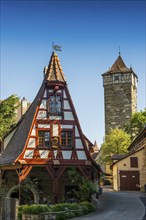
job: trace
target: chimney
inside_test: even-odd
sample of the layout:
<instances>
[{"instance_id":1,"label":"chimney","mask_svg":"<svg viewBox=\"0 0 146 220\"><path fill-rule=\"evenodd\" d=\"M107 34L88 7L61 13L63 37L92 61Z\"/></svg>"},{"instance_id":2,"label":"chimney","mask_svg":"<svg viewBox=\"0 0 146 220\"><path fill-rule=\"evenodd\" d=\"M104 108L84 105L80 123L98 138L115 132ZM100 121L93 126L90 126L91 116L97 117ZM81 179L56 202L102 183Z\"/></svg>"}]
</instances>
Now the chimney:
<instances>
[{"instance_id":1,"label":"chimney","mask_svg":"<svg viewBox=\"0 0 146 220\"><path fill-rule=\"evenodd\" d=\"M21 101L21 115L22 115L27 111L28 105L27 100L24 96L23 99Z\"/></svg>"}]
</instances>

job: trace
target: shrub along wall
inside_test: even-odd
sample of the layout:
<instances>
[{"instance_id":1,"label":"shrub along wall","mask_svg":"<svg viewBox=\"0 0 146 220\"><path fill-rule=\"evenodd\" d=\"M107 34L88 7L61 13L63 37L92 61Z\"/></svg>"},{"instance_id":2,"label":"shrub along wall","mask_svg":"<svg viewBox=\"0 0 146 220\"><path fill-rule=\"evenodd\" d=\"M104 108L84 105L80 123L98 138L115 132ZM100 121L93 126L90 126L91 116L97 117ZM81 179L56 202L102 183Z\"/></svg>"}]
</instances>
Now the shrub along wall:
<instances>
[{"instance_id":1,"label":"shrub along wall","mask_svg":"<svg viewBox=\"0 0 146 220\"><path fill-rule=\"evenodd\" d=\"M96 210L96 208L92 203L88 202L83 202L79 203L71 203L73 204L67 203L63 203L49 206L47 205L23 205L19 207L18 212L18 219L21 220L33 220L37 219L38 220L44 220L42 219L49 220L63 220L78 216L81 216L87 214Z\"/></svg>"}]
</instances>

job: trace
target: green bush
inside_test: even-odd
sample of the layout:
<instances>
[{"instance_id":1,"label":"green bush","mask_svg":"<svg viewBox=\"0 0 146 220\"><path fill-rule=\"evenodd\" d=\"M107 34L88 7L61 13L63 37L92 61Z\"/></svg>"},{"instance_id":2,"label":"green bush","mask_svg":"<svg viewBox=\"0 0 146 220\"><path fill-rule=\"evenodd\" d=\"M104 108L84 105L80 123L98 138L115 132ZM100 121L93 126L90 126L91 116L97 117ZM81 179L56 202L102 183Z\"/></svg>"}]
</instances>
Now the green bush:
<instances>
[{"instance_id":1,"label":"green bush","mask_svg":"<svg viewBox=\"0 0 146 220\"><path fill-rule=\"evenodd\" d=\"M79 204L77 203L73 203L69 204L69 209L72 210L77 210L79 208Z\"/></svg>"},{"instance_id":2,"label":"green bush","mask_svg":"<svg viewBox=\"0 0 146 220\"><path fill-rule=\"evenodd\" d=\"M66 212L65 215L66 218L64 219L69 219L77 216L75 212L76 211L68 211L70 212Z\"/></svg>"},{"instance_id":3,"label":"green bush","mask_svg":"<svg viewBox=\"0 0 146 220\"><path fill-rule=\"evenodd\" d=\"M64 212L60 212L56 213L56 219L59 220L65 220L66 218L66 216Z\"/></svg>"},{"instance_id":4,"label":"green bush","mask_svg":"<svg viewBox=\"0 0 146 220\"><path fill-rule=\"evenodd\" d=\"M24 211L24 207L27 207L29 205L21 205L20 207L19 205L18 212L18 219L21 220L22 219L22 215Z\"/></svg>"},{"instance_id":5,"label":"green bush","mask_svg":"<svg viewBox=\"0 0 146 220\"><path fill-rule=\"evenodd\" d=\"M18 213L18 219L20 220L22 219L22 215L23 213L28 214L36 215L38 214L52 212L56 212L56 216L57 220L63 220L71 218L78 216L81 216L87 214L96 210L96 208L92 203L88 202L82 202L80 203L62 203L50 206L41 204L27 205L25 205L19 206Z\"/></svg>"},{"instance_id":6,"label":"green bush","mask_svg":"<svg viewBox=\"0 0 146 220\"><path fill-rule=\"evenodd\" d=\"M70 204L68 203L61 203L59 204L53 205L51 206L51 210L55 212L62 211L66 211L66 210L70 209Z\"/></svg>"},{"instance_id":7,"label":"green bush","mask_svg":"<svg viewBox=\"0 0 146 220\"><path fill-rule=\"evenodd\" d=\"M80 205L80 209L81 208L84 215L89 213L88 207L85 205Z\"/></svg>"},{"instance_id":8,"label":"green bush","mask_svg":"<svg viewBox=\"0 0 146 220\"><path fill-rule=\"evenodd\" d=\"M83 201L85 202L81 202L80 204L84 210L85 206L88 210L88 212L92 212L96 210L96 207L91 203L87 201Z\"/></svg>"}]
</instances>

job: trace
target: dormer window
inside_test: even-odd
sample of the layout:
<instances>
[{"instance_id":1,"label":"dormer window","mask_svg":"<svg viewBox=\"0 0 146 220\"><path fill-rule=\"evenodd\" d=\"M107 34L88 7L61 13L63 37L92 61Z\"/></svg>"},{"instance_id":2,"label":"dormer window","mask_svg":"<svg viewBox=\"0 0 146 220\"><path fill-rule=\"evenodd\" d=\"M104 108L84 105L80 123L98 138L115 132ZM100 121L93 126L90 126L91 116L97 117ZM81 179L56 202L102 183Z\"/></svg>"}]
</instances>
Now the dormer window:
<instances>
[{"instance_id":1,"label":"dormer window","mask_svg":"<svg viewBox=\"0 0 146 220\"><path fill-rule=\"evenodd\" d=\"M60 115L61 113L61 96L57 94L53 95L51 95L49 96L48 107L48 111L50 115Z\"/></svg>"}]
</instances>

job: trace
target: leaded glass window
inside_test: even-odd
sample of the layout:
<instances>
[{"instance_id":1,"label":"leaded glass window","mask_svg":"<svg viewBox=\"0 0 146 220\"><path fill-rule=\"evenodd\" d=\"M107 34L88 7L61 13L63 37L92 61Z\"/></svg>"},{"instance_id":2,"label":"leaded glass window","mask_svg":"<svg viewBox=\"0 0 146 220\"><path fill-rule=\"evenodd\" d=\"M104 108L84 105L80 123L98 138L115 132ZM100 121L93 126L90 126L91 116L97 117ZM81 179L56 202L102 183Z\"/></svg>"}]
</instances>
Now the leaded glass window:
<instances>
[{"instance_id":1,"label":"leaded glass window","mask_svg":"<svg viewBox=\"0 0 146 220\"><path fill-rule=\"evenodd\" d=\"M50 115L59 115L61 112L61 97L58 95L51 95L49 98L49 103L48 108Z\"/></svg>"}]
</instances>

